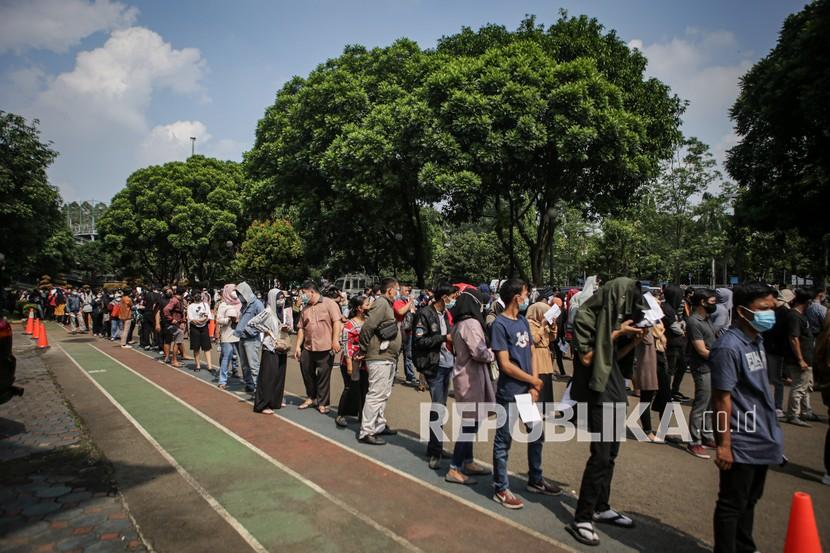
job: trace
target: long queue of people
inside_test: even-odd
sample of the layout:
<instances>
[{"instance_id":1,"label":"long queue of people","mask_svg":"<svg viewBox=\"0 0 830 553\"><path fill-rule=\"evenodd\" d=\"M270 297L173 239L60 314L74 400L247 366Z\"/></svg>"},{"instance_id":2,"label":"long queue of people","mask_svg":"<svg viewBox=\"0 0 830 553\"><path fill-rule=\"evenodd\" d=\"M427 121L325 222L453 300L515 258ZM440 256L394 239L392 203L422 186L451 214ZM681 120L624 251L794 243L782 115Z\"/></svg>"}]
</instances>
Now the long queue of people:
<instances>
[{"instance_id":1,"label":"long queue of people","mask_svg":"<svg viewBox=\"0 0 830 553\"><path fill-rule=\"evenodd\" d=\"M226 388L230 378L239 378L253 397L255 412L270 413L286 406L283 401L288 355L299 361L306 397L298 408L330 413L332 372L337 361L344 384L334 423L345 428L356 417L360 442L381 447L396 431L387 423L386 412L399 366L403 366L403 383L429 392L431 404L445 406L451 392L456 402L514 408L517 395L529 394L538 404L554 403L554 380L567 379L569 400L587 405L587 431L601 432L608 416L605 404L627 404L631 395L647 406L639 420L648 442L659 445L668 439L653 428L652 411L662 416L671 403L691 403L688 425L691 440L684 448L697 458L714 459L720 470L720 488L714 523L716 551L752 551L752 512L761 495L767 466L785 462L779 420L803 427L821 419L810 404L810 390L822 389L824 404L830 404L830 326L823 289L776 289L761 283L748 283L733 289L682 288L674 285L646 289L633 279L618 278L602 284L592 276L581 290L534 289L514 278L499 286L442 283L414 298L411 288L390 277L353 298L309 280L291 292L276 287L261 296L244 282L213 291L176 288L122 290L113 294L88 289L35 291L27 297L51 316L66 319L74 331L103 335L129 349L137 328L140 348L161 350L161 360L177 367L187 339L198 371L202 354L219 388ZM576 540L592 546L600 542L593 523L632 528L635 521L609 506L613 470L621 439L592 441L573 522L568 528ZM451 483L469 485L491 474L495 501L510 509L521 509L525 503L509 489L507 462L513 438L507 420L495 430L491 470L474 460L472 441L456 441L445 479ZM543 435L528 444L528 492L555 496L562 491L542 476ZM432 424L425 452L430 469L441 468L444 442ZM487 415L478 411L462 419L462 431L473 435ZM694 396L684 396L679 389L687 372L694 379ZM830 485L830 429L825 446L825 484ZM219 346L219 369L214 371L211 353L215 341ZM739 424L751 412L755 418L751 432ZM573 358L573 375L566 375L564 358ZM783 404L786 384L791 384L786 413ZM437 422L438 412L430 410L431 422Z\"/></svg>"}]
</instances>

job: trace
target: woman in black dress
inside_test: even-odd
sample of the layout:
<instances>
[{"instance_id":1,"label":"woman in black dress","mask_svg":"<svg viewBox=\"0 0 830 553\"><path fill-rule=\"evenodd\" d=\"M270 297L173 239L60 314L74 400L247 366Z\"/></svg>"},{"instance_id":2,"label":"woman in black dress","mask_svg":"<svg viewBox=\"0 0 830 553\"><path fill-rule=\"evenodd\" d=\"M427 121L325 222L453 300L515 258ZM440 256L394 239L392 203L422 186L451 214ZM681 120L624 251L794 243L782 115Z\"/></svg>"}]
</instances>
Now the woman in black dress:
<instances>
[{"instance_id":1,"label":"woman in black dress","mask_svg":"<svg viewBox=\"0 0 830 553\"><path fill-rule=\"evenodd\" d=\"M258 413L273 414L273 409L280 409L283 405L286 365L280 362L280 354L288 350L288 342L282 338L279 324L271 310L266 309L249 321L248 326L263 333L262 351L260 368L257 379L253 410Z\"/></svg>"}]
</instances>

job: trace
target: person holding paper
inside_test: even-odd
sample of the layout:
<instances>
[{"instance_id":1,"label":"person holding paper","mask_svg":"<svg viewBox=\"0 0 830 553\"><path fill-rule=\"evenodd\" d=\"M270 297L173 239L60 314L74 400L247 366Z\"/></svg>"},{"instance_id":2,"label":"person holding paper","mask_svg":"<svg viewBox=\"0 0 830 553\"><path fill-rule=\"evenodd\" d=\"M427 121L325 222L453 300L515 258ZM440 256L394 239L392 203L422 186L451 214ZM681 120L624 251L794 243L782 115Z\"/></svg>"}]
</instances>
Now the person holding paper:
<instances>
[{"instance_id":1,"label":"person holding paper","mask_svg":"<svg viewBox=\"0 0 830 553\"><path fill-rule=\"evenodd\" d=\"M574 400L586 403L588 410L588 430L592 433L602 433L606 411L603 404L628 404L624 380L632 375L635 339L649 330L637 326L647 308L639 286L633 279L621 277L609 281L581 306L574 319L575 347L574 375L572 380L571 395ZM599 538L594 528L594 522L609 524L623 528L631 528L635 525L632 519L612 509L609 504L615 461L619 452L621 436L612 435L591 441L590 454L583 475L573 522L566 528L579 543L594 546L599 545ZM615 416L612 408L607 415Z\"/></svg>"},{"instance_id":2,"label":"person holding paper","mask_svg":"<svg viewBox=\"0 0 830 553\"><path fill-rule=\"evenodd\" d=\"M491 348L495 354L500 371L496 391L496 400L509 414L512 406L515 412L515 396L530 393L534 401L538 399L544 385L533 365L532 341L529 323L523 315L529 307L528 285L520 279L509 279L500 287L499 295L506 308L495 318L491 330ZM525 503L510 492L507 468L508 456L512 441L509 415L506 421L498 428L494 439L493 458L493 468L494 500L509 509L521 509ZM529 477L526 489L531 492L549 495L561 494L561 488L544 481L541 463L544 438L541 434L538 439L528 445Z\"/></svg>"},{"instance_id":3,"label":"person holding paper","mask_svg":"<svg viewBox=\"0 0 830 553\"><path fill-rule=\"evenodd\" d=\"M554 402L553 385L553 365L550 347L555 340L556 330L556 322L554 318L552 326L548 319L550 316L549 312L551 308L546 301L542 300L530 306L527 312L527 319L531 330L532 340L532 361L534 372L544 382L537 401L544 403L550 403Z\"/></svg>"}]
</instances>

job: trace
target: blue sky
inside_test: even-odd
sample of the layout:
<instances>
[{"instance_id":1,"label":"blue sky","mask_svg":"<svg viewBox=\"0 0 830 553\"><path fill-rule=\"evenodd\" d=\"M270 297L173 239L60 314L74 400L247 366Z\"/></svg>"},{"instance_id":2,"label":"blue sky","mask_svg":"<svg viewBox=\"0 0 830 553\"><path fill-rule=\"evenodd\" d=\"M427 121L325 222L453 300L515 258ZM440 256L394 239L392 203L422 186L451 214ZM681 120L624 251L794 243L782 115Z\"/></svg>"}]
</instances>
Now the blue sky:
<instances>
[{"instance_id":1,"label":"blue sky","mask_svg":"<svg viewBox=\"0 0 830 553\"><path fill-rule=\"evenodd\" d=\"M253 143L255 125L281 85L293 75L305 75L325 59L337 56L346 44L384 46L403 36L416 40L422 47L433 47L440 36L491 22L515 28L526 14L535 14L539 23L553 23L560 8L594 17L632 46L641 49L649 59L648 73L668 83L676 93L692 102L684 120L684 131L709 143L719 160L735 139L727 111L737 93L738 78L774 46L784 17L803 8L803 0L665 2L612 0L583 2L404 0L349 1L307 0L302 2L226 1L0 0L0 109L39 118L43 134L61 154L49 174L67 200L109 200L137 167L188 157L191 136L198 136L196 148L199 153L237 160Z\"/></svg>"}]
</instances>

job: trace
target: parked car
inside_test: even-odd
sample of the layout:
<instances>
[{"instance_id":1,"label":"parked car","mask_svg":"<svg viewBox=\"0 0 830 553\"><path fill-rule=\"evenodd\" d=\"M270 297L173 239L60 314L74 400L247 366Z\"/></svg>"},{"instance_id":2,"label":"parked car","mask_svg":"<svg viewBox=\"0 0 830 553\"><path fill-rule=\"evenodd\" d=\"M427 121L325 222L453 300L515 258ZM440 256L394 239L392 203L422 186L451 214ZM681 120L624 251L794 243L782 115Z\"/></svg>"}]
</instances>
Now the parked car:
<instances>
[{"instance_id":1,"label":"parked car","mask_svg":"<svg viewBox=\"0 0 830 553\"><path fill-rule=\"evenodd\" d=\"M7 403L13 396L22 396L24 392L24 388L14 386L16 367L16 359L12 353L12 346L13 334L12 327L4 316L0 321L0 404Z\"/></svg>"}]
</instances>

